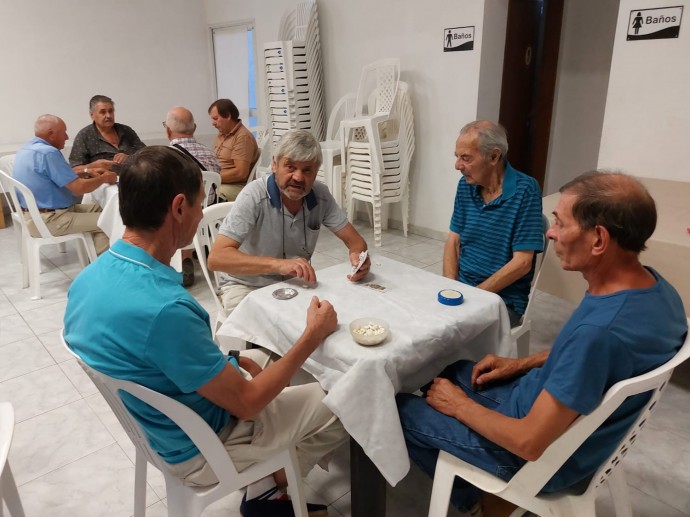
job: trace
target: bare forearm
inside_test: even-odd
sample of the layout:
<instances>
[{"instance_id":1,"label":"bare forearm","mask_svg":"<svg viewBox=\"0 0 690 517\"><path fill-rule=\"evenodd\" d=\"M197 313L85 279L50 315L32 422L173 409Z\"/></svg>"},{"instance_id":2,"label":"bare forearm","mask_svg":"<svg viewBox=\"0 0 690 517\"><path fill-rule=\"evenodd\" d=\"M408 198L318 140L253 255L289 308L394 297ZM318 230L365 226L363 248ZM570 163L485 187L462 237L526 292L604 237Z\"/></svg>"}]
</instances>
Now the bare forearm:
<instances>
[{"instance_id":1,"label":"bare forearm","mask_svg":"<svg viewBox=\"0 0 690 517\"><path fill-rule=\"evenodd\" d=\"M459 266L458 266L460 247L459 249L459 244L448 240L445 245L444 249L443 264L443 276L457 280L459 271Z\"/></svg>"},{"instance_id":2,"label":"bare forearm","mask_svg":"<svg viewBox=\"0 0 690 517\"><path fill-rule=\"evenodd\" d=\"M94 191L95 189L108 182L108 176L104 175L88 178L81 178L70 183L67 186L72 193L76 195L83 195Z\"/></svg>"},{"instance_id":3,"label":"bare forearm","mask_svg":"<svg viewBox=\"0 0 690 517\"><path fill-rule=\"evenodd\" d=\"M477 286L478 287L487 291L497 293L499 292L524 276L530 271L533 255L531 251L523 254L521 253L515 256L501 268L492 275Z\"/></svg>"},{"instance_id":4,"label":"bare forearm","mask_svg":"<svg viewBox=\"0 0 690 517\"><path fill-rule=\"evenodd\" d=\"M210 270L226 272L232 275L256 275L279 274L279 266L281 259L271 257L255 256L246 254L234 248L224 248L220 251L212 250L208 258L208 266Z\"/></svg>"}]
</instances>

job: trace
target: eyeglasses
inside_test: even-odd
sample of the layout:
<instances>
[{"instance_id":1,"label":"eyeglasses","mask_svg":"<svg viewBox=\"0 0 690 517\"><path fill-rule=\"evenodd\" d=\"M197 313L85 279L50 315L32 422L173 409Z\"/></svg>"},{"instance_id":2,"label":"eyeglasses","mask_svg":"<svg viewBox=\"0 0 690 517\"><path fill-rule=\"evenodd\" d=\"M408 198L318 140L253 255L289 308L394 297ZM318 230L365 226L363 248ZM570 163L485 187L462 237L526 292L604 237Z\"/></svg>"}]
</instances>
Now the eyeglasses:
<instances>
[{"instance_id":1,"label":"eyeglasses","mask_svg":"<svg viewBox=\"0 0 690 517\"><path fill-rule=\"evenodd\" d=\"M165 121L162 122L163 127L167 129L167 126Z\"/></svg>"}]
</instances>

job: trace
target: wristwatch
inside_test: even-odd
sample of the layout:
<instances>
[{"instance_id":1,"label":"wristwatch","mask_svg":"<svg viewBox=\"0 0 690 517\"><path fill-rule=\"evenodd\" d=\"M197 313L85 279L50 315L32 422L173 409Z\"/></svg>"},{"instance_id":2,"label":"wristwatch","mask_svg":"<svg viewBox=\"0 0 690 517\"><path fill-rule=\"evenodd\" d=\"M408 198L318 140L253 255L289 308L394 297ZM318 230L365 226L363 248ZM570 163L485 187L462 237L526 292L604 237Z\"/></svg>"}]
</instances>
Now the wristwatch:
<instances>
[{"instance_id":1,"label":"wristwatch","mask_svg":"<svg viewBox=\"0 0 690 517\"><path fill-rule=\"evenodd\" d=\"M88 175L88 167L85 166L83 172L83 173Z\"/></svg>"},{"instance_id":2,"label":"wristwatch","mask_svg":"<svg viewBox=\"0 0 690 517\"><path fill-rule=\"evenodd\" d=\"M228 352L228 356L232 357L237 361L239 362L240 355L240 351L236 350L229 350Z\"/></svg>"}]
</instances>

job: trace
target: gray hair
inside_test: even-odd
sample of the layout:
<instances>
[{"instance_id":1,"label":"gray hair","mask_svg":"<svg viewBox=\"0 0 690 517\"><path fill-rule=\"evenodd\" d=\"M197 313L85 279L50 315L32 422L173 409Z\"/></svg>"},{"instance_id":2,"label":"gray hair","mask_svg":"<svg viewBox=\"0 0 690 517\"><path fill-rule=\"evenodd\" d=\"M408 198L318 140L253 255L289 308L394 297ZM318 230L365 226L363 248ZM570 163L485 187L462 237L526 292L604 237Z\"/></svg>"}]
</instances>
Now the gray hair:
<instances>
[{"instance_id":1,"label":"gray hair","mask_svg":"<svg viewBox=\"0 0 690 517\"><path fill-rule=\"evenodd\" d=\"M289 158L294 161L302 161L317 162L317 168L319 168L322 162L322 151L319 143L313 135L309 131L301 129L292 129L285 133L274 150L273 157L276 163L283 157Z\"/></svg>"},{"instance_id":2,"label":"gray hair","mask_svg":"<svg viewBox=\"0 0 690 517\"><path fill-rule=\"evenodd\" d=\"M114 106L112 99L104 95L95 95L90 99L89 106L89 113L93 113L98 103L108 103Z\"/></svg>"},{"instance_id":3,"label":"gray hair","mask_svg":"<svg viewBox=\"0 0 690 517\"><path fill-rule=\"evenodd\" d=\"M171 132L186 135L193 135L196 128L196 126L193 115L190 111L183 107L178 106L170 109L167 114L165 123L167 128L171 130Z\"/></svg>"},{"instance_id":4,"label":"gray hair","mask_svg":"<svg viewBox=\"0 0 690 517\"><path fill-rule=\"evenodd\" d=\"M47 134L54 126L58 124L60 119L57 116L49 114L45 114L38 117L34 125L34 133L36 136L43 135Z\"/></svg>"},{"instance_id":5,"label":"gray hair","mask_svg":"<svg viewBox=\"0 0 690 517\"><path fill-rule=\"evenodd\" d=\"M486 120L477 120L467 124L460 130L460 135L464 135L470 133L475 133L477 140L477 145L482 154L486 157L491 151L495 149L499 151L502 159L505 161L509 146L508 147L507 133L505 129L502 125Z\"/></svg>"}]
</instances>

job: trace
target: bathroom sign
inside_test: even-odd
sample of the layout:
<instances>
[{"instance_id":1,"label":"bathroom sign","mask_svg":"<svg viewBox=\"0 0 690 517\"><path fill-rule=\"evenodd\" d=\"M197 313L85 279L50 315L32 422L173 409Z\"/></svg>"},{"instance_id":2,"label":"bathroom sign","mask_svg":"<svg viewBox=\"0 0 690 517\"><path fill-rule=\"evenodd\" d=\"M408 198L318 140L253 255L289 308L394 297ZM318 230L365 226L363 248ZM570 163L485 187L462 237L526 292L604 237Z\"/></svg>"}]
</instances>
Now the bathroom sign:
<instances>
[{"instance_id":1,"label":"bathroom sign","mask_svg":"<svg viewBox=\"0 0 690 517\"><path fill-rule=\"evenodd\" d=\"M444 52L463 51L473 50L474 46L474 26L448 28L444 29Z\"/></svg>"},{"instance_id":2,"label":"bathroom sign","mask_svg":"<svg viewBox=\"0 0 690 517\"><path fill-rule=\"evenodd\" d=\"M663 39L677 38L679 36L683 7L680 5L675 7L670 7L634 10L630 12L627 36L627 41L636 40Z\"/></svg>"}]
</instances>

